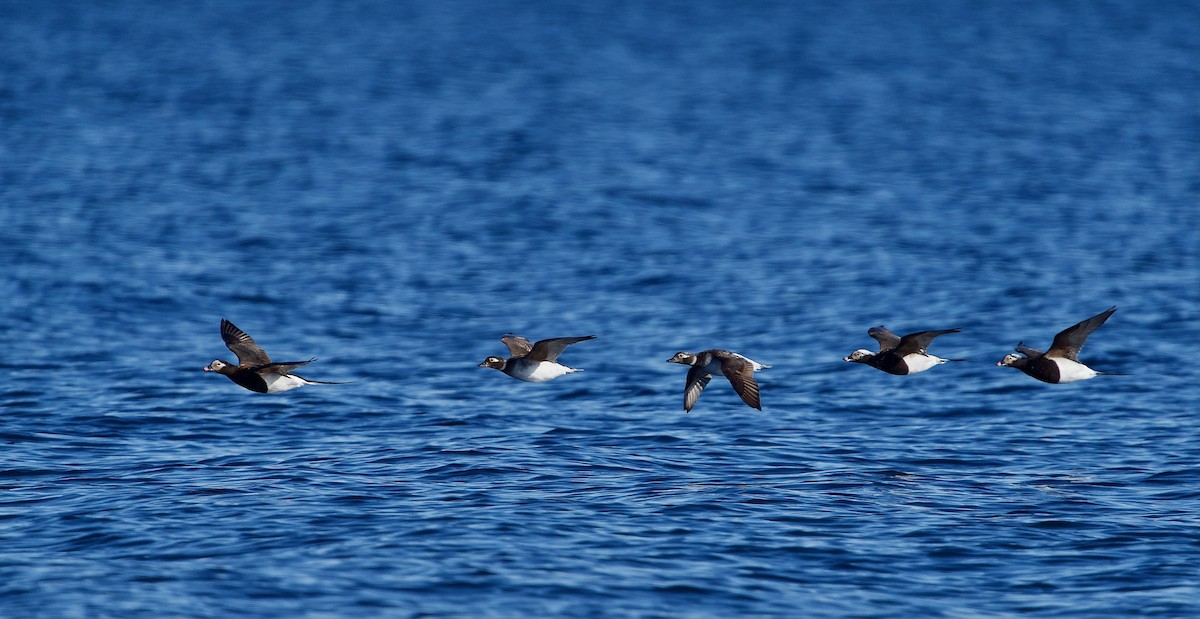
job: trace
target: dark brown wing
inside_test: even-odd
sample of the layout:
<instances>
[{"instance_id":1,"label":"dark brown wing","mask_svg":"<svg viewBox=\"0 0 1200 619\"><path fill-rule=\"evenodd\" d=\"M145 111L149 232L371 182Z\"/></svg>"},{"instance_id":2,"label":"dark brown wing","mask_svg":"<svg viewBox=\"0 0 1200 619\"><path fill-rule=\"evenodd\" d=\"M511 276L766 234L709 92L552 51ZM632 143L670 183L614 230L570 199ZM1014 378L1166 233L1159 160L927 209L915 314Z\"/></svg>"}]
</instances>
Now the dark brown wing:
<instances>
[{"instance_id":1,"label":"dark brown wing","mask_svg":"<svg viewBox=\"0 0 1200 619\"><path fill-rule=\"evenodd\" d=\"M518 358L526 356L532 350L533 345L525 338L511 334L508 334L500 339L509 349L511 358Z\"/></svg>"},{"instance_id":2,"label":"dark brown wing","mask_svg":"<svg viewBox=\"0 0 1200 619\"><path fill-rule=\"evenodd\" d=\"M221 335L226 345L238 358L240 366L254 366L267 364L271 362L267 353L246 333L227 320L221 319Z\"/></svg>"},{"instance_id":3,"label":"dark brown wing","mask_svg":"<svg viewBox=\"0 0 1200 619\"><path fill-rule=\"evenodd\" d=\"M1114 306L1097 315L1083 321L1056 334L1051 347L1046 353L1046 357L1060 357L1069 359L1073 361L1078 361L1078 355L1089 335L1103 324L1116 309Z\"/></svg>"},{"instance_id":4,"label":"dark brown wing","mask_svg":"<svg viewBox=\"0 0 1200 619\"><path fill-rule=\"evenodd\" d=\"M525 357L531 360L540 361L547 361L554 362L567 346L582 341L594 339L597 336L592 335L588 336L556 338L541 340L534 344L530 352Z\"/></svg>"},{"instance_id":5,"label":"dark brown wing","mask_svg":"<svg viewBox=\"0 0 1200 619\"><path fill-rule=\"evenodd\" d=\"M1033 358L1041 357L1045 354L1042 351L1026 346L1022 341L1015 347L1015 351L1028 357Z\"/></svg>"},{"instance_id":6,"label":"dark brown wing","mask_svg":"<svg viewBox=\"0 0 1200 619\"><path fill-rule=\"evenodd\" d=\"M901 337L897 335L881 325L881 326L870 328L868 331L868 335L879 342L880 346L879 352L894 348L900 344Z\"/></svg>"},{"instance_id":7,"label":"dark brown wing","mask_svg":"<svg viewBox=\"0 0 1200 619\"><path fill-rule=\"evenodd\" d=\"M689 368L685 385L685 391L684 408L688 413L692 409L701 393L711 379L711 374L704 370L703 366L697 365Z\"/></svg>"},{"instance_id":8,"label":"dark brown wing","mask_svg":"<svg viewBox=\"0 0 1200 619\"><path fill-rule=\"evenodd\" d=\"M296 368L307 365L316 360L315 357L306 361L298 362L283 362L269 363L248 368L255 372L266 372L280 374L290 374Z\"/></svg>"},{"instance_id":9,"label":"dark brown wing","mask_svg":"<svg viewBox=\"0 0 1200 619\"><path fill-rule=\"evenodd\" d=\"M737 393L746 404L753 408L761 410L759 388L753 376L754 372L752 363L737 357L726 357L721 360L722 371Z\"/></svg>"},{"instance_id":10,"label":"dark brown wing","mask_svg":"<svg viewBox=\"0 0 1200 619\"><path fill-rule=\"evenodd\" d=\"M896 347L893 352L898 355L902 356L915 353L920 354L926 354L926 350L930 343L937 337L945 334L958 332L962 329L957 329L923 331L909 334L901 338L900 342Z\"/></svg>"}]
</instances>

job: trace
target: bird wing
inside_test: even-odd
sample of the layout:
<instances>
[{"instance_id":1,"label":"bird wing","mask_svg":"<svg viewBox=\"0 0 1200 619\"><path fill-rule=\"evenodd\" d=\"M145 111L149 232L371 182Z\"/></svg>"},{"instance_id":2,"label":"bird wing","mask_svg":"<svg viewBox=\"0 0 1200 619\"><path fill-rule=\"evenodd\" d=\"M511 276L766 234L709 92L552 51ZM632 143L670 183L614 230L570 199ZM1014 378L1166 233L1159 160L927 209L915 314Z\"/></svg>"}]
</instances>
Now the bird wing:
<instances>
[{"instance_id":1,"label":"bird wing","mask_svg":"<svg viewBox=\"0 0 1200 619\"><path fill-rule=\"evenodd\" d=\"M915 353L920 354L926 354L926 350L932 340L941 335L962 331L957 329L922 331L909 334L901 338L900 342L893 351L896 354L902 356Z\"/></svg>"},{"instance_id":2,"label":"bird wing","mask_svg":"<svg viewBox=\"0 0 1200 619\"><path fill-rule=\"evenodd\" d=\"M1062 357L1078 362L1078 355L1089 335L1103 324L1116 309L1115 305L1101 313L1085 320L1056 334L1051 347L1045 354L1049 357Z\"/></svg>"},{"instance_id":3,"label":"bird wing","mask_svg":"<svg viewBox=\"0 0 1200 619\"><path fill-rule=\"evenodd\" d=\"M239 365L247 366L269 364L270 358L266 351L261 347L246 333L227 320L221 319L221 335L227 347L238 357Z\"/></svg>"},{"instance_id":4,"label":"bird wing","mask_svg":"<svg viewBox=\"0 0 1200 619\"><path fill-rule=\"evenodd\" d=\"M1033 358L1040 357L1044 355L1043 351L1027 346L1023 342L1019 342L1015 349L1015 351L1028 357Z\"/></svg>"},{"instance_id":5,"label":"bird wing","mask_svg":"<svg viewBox=\"0 0 1200 619\"><path fill-rule=\"evenodd\" d=\"M881 325L881 326L870 328L868 331L868 335L878 341L880 345L879 352L894 348L899 345L902 338Z\"/></svg>"},{"instance_id":6,"label":"bird wing","mask_svg":"<svg viewBox=\"0 0 1200 619\"><path fill-rule=\"evenodd\" d=\"M533 344L529 342L526 338L512 334L508 334L500 339L508 348L510 352L510 357L515 358L525 357L533 348Z\"/></svg>"},{"instance_id":7,"label":"bird wing","mask_svg":"<svg viewBox=\"0 0 1200 619\"><path fill-rule=\"evenodd\" d=\"M701 393L711 379L711 375L700 365L690 366L687 376L685 387L684 409L688 412L692 409Z\"/></svg>"},{"instance_id":8,"label":"bird wing","mask_svg":"<svg viewBox=\"0 0 1200 619\"><path fill-rule=\"evenodd\" d=\"M730 356L722 359L721 363L722 371L733 387L735 391L746 404L761 411L759 388L753 376L754 370L753 364L744 358Z\"/></svg>"},{"instance_id":9,"label":"bird wing","mask_svg":"<svg viewBox=\"0 0 1200 619\"><path fill-rule=\"evenodd\" d=\"M315 357L306 361L294 362L284 362L268 363L254 366L248 369L250 369L257 373L261 373L265 372L279 374L290 374L294 369L308 364L316 360Z\"/></svg>"},{"instance_id":10,"label":"bird wing","mask_svg":"<svg viewBox=\"0 0 1200 619\"><path fill-rule=\"evenodd\" d=\"M592 335L588 336L556 338L541 340L535 343L526 358L536 361L545 361L554 362L567 346L582 341L593 339L597 336Z\"/></svg>"}]
</instances>

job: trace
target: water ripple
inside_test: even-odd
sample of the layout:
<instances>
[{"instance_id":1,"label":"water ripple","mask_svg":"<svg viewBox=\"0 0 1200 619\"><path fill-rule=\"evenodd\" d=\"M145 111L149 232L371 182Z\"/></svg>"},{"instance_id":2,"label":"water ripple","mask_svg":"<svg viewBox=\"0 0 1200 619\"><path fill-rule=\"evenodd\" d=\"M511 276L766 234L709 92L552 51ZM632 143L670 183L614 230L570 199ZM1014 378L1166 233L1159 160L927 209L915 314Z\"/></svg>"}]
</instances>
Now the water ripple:
<instances>
[{"instance_id":1,"label":"water ripple","mask_svg":"<svg viewBox=\"0 0 1200 619\"><path fill-rule=\"evenodd\" d=\"M1197 616L1199 467L1194 418L1196 311L1195 40L1187 14L1170 3L1003 3L633 3L353 3L204 2L173 9L122 0L103 3L9 3L0 26L6 57L0 95L0 331L8 335L0 365L0 541L0 616L7 617L680 617ZM215 329L223 316L248 329L277 359L320 357L303 375L347 383L261 397L199 368L228 353ZM1092 366L1129 375L1049 386L993 364L1019 341L1045 347L1058 330L1113 303L1121 308L1082 353ZM840 361L879 323L899 331L962 327L934 351L967 361L902 378ZM691 413L681 411L685 369L664 362L674 351L726 346L773 365L759 374L764 411L749 410L717 376ZM476 366L509 331L535 338L594 332L599 337L562 355L585 373L531 385Z\"/></svg>"}]
</instances>

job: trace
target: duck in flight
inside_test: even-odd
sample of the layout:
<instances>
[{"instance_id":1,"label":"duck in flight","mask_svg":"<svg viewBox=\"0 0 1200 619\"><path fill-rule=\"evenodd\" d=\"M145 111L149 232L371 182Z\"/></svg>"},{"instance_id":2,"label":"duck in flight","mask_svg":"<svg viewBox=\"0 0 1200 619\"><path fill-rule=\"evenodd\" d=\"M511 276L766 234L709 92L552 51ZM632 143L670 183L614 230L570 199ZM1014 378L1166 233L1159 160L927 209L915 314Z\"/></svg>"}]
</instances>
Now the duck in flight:
<instances>
[{"instance_id":1,"label":"duck in flight","mask_svg":"<svg viewBox=\"0 0 1200 619\"><path fill-rule=\"evenodd\" d=\"M569 373L583 371L558 363L557 359L567 346L582 341L596 339L595 335L546 339L531 343L524 337L509 334L500 339L509 349L510 357L506 359L496 356L490 356L477 366L496 369L516 379L528 382L545 382Z\"/></svg>"},{"instance_id":2,"label":"duck in flight","mask_svg":"<svg viewBox=\"0 0 1200 619\"><path fill-rule=\"evenodd\" d=\"M1099 314L1078 323L1056 334L1049 350L1045 352L1026 346L1021 341L1015 348L1018 354L1009 353L995 365L1013 367L1038 380L1053 384L1074 382L1093 378L1098 375L1120 375L1112 372L1099 372L1088 367L1078 360L1078 355L1090 334L1102 325L1116 310L1115 306Z\"/></svg>"},{"instance_id":3,"label":"duck in flight","mask_svg":"<svg viewBox=\"0 0 1200 619\"><path fill-rule=\"evenodd\" d=\"M238 365L217 359L202 369L207 372L214 372L224 375L237 384L249 390L259 393L277 393L312 384L345 384L332 382L310 380L291 373L294 369L311 363L315 358L298 362L272 362L265 350L261 347L246 333L227 320L221 319L221 335L226 345L238 358Z\"/></svg>"},{"instance_id":4,"label":"duck in flight","mask_svg":"<svg viewBox=\"0 0 1200 619\"><path fill-rule=\"evenodd\" d=\"M900 375L910 375L925 371L935 366L951 361L965 361L961 359L944 359L926 352L933 339L944 334L960 332L962 329L936 330L915 332L901 337L882 326L868 329L868 335L879 342L880 349L876 354L864 349L856 350L842 360L849 362L862 363L891 374Z\"/></svg>"},{"instance_id":5,"label":"duck in flight","mask_svg":"<svg viewBox=\"0 0 1200 619\"><path fill-rule=\"evenodd\" d=\"M760 391L753 375L755 371L770 367L728 350L710 349L698 353L678 352L666 362L691 366L687 374L684 393L684 410L690 412L701 393L714 374L720 373L726 377L739 397L750 407L761 410Z\"/></svg>"}]
</instances>

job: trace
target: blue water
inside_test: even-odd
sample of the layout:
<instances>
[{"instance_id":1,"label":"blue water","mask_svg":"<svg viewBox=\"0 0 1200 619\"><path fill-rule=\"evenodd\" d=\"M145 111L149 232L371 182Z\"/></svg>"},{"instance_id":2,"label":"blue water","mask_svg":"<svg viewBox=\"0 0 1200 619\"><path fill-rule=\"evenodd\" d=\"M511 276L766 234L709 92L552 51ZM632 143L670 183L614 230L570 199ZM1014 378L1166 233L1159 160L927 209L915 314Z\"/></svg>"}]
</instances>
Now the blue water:
<instances>
[{"instance_id":1,"label":"blue water","mask_svg":"<svg viewBox=\"0 0 1200 619\"><path fill-rule=\"evenodd\" d=\"M1200 333L1200 53L1193 2L852 1L846 2L332 2L0 2L0 616L7 618L560 617L1177 617L1200 616L1200 474L1195 349ZM320 358L303 375L353 383L258 396L200 368L228 354L217 331L223 316L252 334L276 359ZM994 363L1021 340L1044 349L1055 332L1115 304L1119 308L1081 355L1094 368L1130 375L1050 386ZM690 415L681 410L685 368L663 362L676 351L726 347L761 361L762 413L743 406L723 379L715 379ZM972 360L901 378L841 361L879 323L899 332L962 327L934 343L932 353ZM531 385L476 366L509 331L535 338L597 334L561 358L585 372Z\"/></svg>"}]
</instances>

